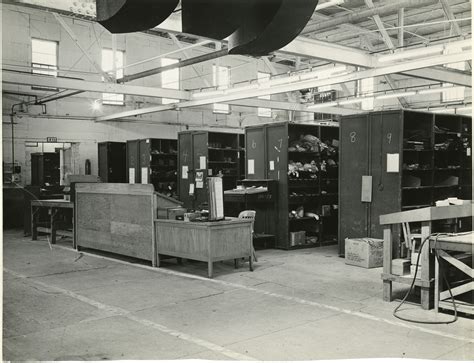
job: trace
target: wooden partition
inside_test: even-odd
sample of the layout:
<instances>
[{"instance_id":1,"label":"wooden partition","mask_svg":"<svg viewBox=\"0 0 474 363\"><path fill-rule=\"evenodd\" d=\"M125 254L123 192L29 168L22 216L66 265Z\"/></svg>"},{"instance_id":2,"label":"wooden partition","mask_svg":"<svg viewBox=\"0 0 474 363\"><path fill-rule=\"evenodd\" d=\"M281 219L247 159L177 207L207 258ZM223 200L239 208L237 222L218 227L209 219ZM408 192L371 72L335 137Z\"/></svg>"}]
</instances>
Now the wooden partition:
<instances>
[{"instance_id":1,"label":"wooden partition","mask_svg":"<svg viewBox=\"0 0 474 363\"><path fill-rule=\"evenodd\" d=\"M100 250L152 261L152 265L156 266L154 246L154 233L153 222L156 217L156 206L154 189L152 185L111 183L104 183L96 184L80 183L76 185L75 216L75 229L76 245L78 249L82 247Z\"/></svg>"}]
</instances>

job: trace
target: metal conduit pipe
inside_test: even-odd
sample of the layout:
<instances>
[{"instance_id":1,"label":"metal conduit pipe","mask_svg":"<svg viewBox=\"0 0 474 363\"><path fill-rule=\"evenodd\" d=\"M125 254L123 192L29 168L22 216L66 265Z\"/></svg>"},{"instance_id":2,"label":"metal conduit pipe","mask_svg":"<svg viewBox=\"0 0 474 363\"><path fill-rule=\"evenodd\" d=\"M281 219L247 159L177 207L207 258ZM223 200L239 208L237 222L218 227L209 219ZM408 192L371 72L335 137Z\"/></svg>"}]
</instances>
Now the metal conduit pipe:
<instances>
[{"instance_id":1,"label":"metal conduit pipe","mask_svg":"<svg viewBox=\"0 0 474 363\"><path fill-rule=\"evenodd\" d=\"M321 22L317 24L307 26L303 32L299 35L303 35L324 29L331 28L342 24L353 23L359 20L377 15L382 16L393 13L398 12L399 9L404 8L409 8L426 6L438 3L438 0L401 0L371 9L364 10L346 15L336 17L333 19Z\"/></svg>"},{"instance_id":2,"label":"metal conduit pipe","mask_svg":"<svg viewBox=\"0 0 474 363\"><path fill-rule=\"evenodd\" d=\"M117 83L123 83L157 74L161 73L165 71L177 68L180 68L198 63L214 59L224 56L228 54L228 49L223 49L218 51L187 59L180 61L174 64L169 65L144 71L129 75L124 76L123 78L117 79Z\"/></svg>"}]
</instances>

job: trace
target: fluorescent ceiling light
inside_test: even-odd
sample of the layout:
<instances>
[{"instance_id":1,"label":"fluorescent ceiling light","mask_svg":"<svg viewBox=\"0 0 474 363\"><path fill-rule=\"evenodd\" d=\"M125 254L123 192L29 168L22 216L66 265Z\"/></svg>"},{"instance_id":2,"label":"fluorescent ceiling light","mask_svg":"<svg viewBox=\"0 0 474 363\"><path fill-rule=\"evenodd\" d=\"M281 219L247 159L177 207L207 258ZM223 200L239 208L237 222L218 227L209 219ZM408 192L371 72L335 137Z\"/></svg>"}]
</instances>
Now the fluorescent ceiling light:
<instances>
[{"instance_id":1,"label":"fluorescent ceiling light","mask_svg":"<svg viewBox=\"0 0 474 363\"><path fill-rule=\"evenodd\" d=\"M421 95L433 94L451 90L455 90L465 88L461 86L446 86L448 87L443 87L427 89L417 91L418 94Z\"/></svg>"},{"instance_id":2,"label":"fluorescent ceiling light","mask_svg":"<svg viewBox=\"0 0 474 363\"><path fill-rule=\"evenodd\" d=\"M331 0L324 3L318 4L315 9L316 11L324 9L330 7L340 5L344 3L344 0Z\"/></svg>"},{"instance_id":3,"label":"fluorescent ceiling light","mask_svg":"<svg viewBox=\"0 0 474 363\"><path fill-rule=\"evenodd\" d=\"M205 98L213 96L223 95L226 93L222 90L214 90L216 91L201 92L197 92L192 95L193 98Z\"/></svg>"},{"instance_id":4,"label":"fluorescent ceiling light","mask_svg":"<svg viewBox=\"0 0 474 363\"><path fill-rule=\"evenodd\" d=\"M378 60L380 62L386 62L421 56L425 56L433 54L440 53L444 50L444 46L440 45L441 46L434 46L419 48L412 50L401 51L393 54L385 55L379 57Z\"/></svg>"},{"instance_id":5,"label":"fluorescent ceiling light","mask_svg":"<svg viewBox=\"0 0 474 363\"><path fill-rule=\"evenodd\" d=\"M339 101L338 104L341 105L348 105L353 104L360 103L370 98L354 98L352 99L345 100L343 101Z\"/></svg>"},{"instance_id":6,"label":"fluorescent ceiling light","mask_svg":"<svg viewBox=\"0 0 474 363\"><path fill-rule=\"evenodd\" d=\"M378 96L375 97L376 100L380 100L394 98L409 96L415 95L417 93L414 91L410 91L408 92L403 92L387 94L382 95Z\"/></svg>"},{"instance_id":7,"label":"fluorescent ceiling light","mask_svg":"<svg viewBox=\"0 0 474 363\"><path fill-rule=\"evenodd\" d=\"M329 103L314 104L316 105L307 106L307 109L313 109L329 107L335 106L339 103L335 102L327 102Z\"/></svg>"},{"instance_id":8,"label":"fluorescent ceiling light","mask_svg":"<svg viewBox=\"0 0 474 363\"><path fill-rule=\"evenodd\" d=\"M254 83L256 84L252 84L230 88L225 91L226 94L240 91L256 89L259 88L259 84ZM267 86L266 88L268 88Z\"/></svg>"}]
</instances>

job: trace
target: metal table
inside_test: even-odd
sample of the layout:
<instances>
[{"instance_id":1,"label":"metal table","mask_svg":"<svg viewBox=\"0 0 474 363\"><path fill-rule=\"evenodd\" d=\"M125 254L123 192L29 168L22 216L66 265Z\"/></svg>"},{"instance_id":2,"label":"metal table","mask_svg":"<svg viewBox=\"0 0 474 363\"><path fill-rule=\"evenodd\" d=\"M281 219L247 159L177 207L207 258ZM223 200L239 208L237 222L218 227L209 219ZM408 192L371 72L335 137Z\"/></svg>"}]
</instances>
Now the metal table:
<instances>
[{"instance_id":1,"label":"metal table","mask_svg":"<svg viewBox=\"0 0 474 363\"><path fill-rule=\"evenodd\" d=\"M75 248L74 227L74 203L68 200L52 199L47 200L31 200L31 224L32 240L37 240L38 232L45 232L50 234L52 244L56 244L56 235L71 237L73 244L73 248ZM64 216L64 212L70 210L71 210L70 227L71 225L72 230L63 229L57 227L63 227L59 219L60 216ZM45 227L39 225L39 211L43 208L47 209L50 217L49 225Z\"/></svg>"}]
</instances>

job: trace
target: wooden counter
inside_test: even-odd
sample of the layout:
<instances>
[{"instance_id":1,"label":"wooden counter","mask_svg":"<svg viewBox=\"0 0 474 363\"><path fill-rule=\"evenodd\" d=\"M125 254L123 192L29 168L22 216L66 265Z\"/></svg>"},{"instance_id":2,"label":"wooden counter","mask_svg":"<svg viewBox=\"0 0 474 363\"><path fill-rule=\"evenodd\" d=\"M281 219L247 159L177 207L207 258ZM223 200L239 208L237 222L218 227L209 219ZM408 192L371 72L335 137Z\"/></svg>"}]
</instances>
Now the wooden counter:
<instances>
[{"instance_id":1,"label":"wooden counter","mask_svg":"<svg viewBox=\"0 0 474 363\"><path fill-rule=\"evenodd\" d=\"M154 190L152 185L113 183L80 183L75 186L76 196L76 248L88 248L115 253L151 261L154 265L153 256L154 236L153 221L155 217Z\"/></svg>"},{"instance_id":2,"label":"wooden counter","mask_svg":"<svg viewBox=\"0 0 474 363\"><path fill-rule=\"evenodd\" d=\"M157 253L156 259L159 268L159 256L164 255L207 262L208 264L208 276L212 279L213 271L213 262L232 259L245 258L249 258L249 269L253 271L252 260L252 221L232 218L227 218L223 221L213 222L189 222L170 220L163 220L159 219L155 220L156 253Z\"/></svg>"}]
</instances>

